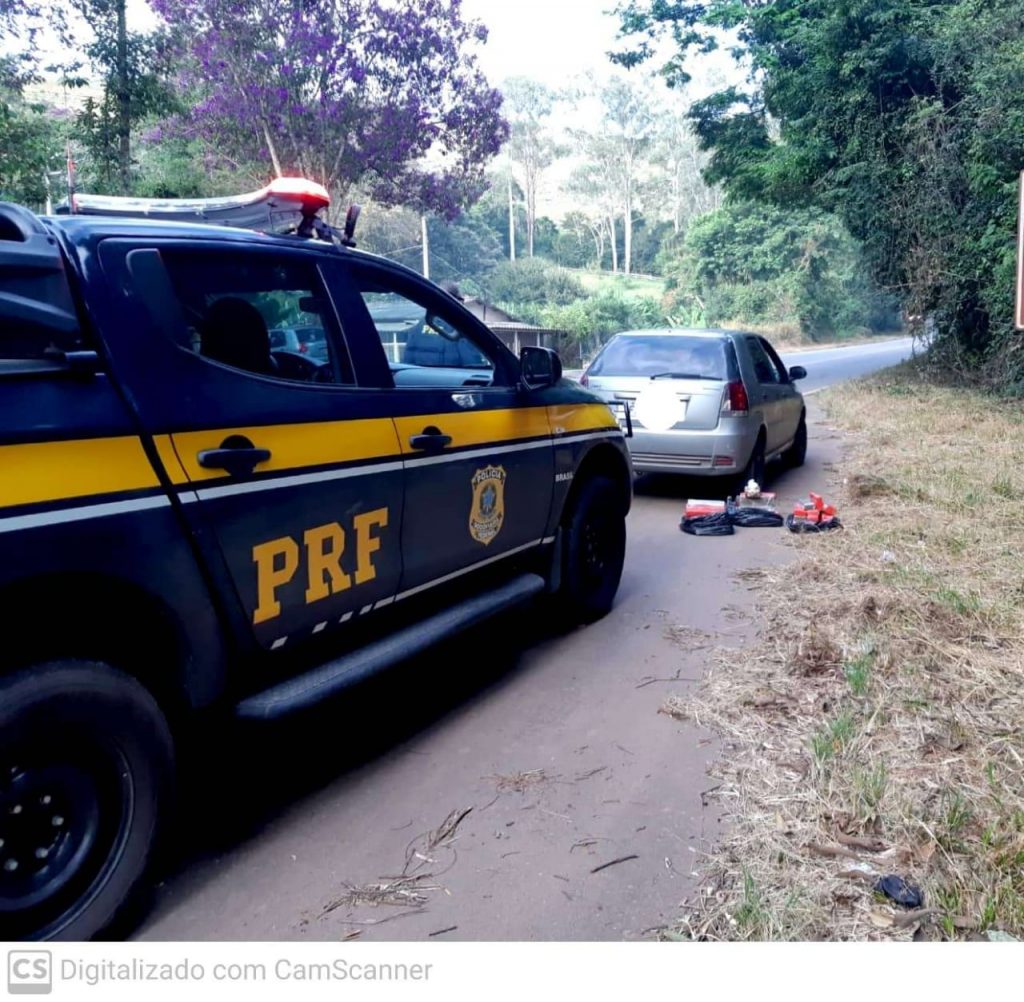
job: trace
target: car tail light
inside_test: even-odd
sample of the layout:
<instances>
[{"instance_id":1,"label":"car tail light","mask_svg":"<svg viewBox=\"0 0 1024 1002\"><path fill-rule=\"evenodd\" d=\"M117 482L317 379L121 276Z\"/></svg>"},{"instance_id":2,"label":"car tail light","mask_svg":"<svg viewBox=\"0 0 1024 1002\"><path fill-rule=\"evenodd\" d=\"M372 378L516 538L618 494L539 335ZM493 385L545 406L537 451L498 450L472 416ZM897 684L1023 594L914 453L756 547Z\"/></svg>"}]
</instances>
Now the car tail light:
<instances>
[{"instance_id":1,"label":"car tail light","mask_svg":"<svg viewBox=\"0 0 1024 1002\"><path fill-rule=\"evenodd\" d=\"M738 380L728 383L723 400L721 412L735 416L745 416L749 410L749 398L743 382Z\"/></svg>"},{"instance_id":2,"label":"car tail light","mask_svg":"<svg viewBox=\"0 0 1024 1002\"><path fill-rule=\"evenodd\" d=\"M727 456L716 456L713 461L713 467L733 467L736 465L733 457Z\"/></svg>"},{"instance_id":3,"label":"car tail light","mask_svg":"<svg viewBox=\"0 0 1024 1002\"><path fill-rule=\"evenodd\" d=\"M588 387L589 385L589 378L585 372L580 378L579 382L581 386Z\"/></svg>"}]
</instances>

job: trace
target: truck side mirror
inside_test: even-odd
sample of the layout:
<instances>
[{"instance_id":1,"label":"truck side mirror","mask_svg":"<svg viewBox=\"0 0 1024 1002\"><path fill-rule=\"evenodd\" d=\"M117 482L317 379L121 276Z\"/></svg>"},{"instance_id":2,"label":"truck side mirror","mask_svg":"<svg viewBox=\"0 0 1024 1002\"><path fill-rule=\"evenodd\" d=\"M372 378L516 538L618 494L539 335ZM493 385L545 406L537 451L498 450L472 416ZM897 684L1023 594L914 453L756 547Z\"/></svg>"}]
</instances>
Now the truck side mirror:
<instances>
[{"instance_id":1,"label":"truck side mirror","mask_svg":"<svg viewBox=\"0 0 1024 1002\"><path fill-rule=\"evenodd\" d=\"M525 385L530 389L535 389L556 384L562 377L562 365L558 354L553 350L548 348L535 346L526 346L521 351L520 357L522 378Z\"/></svg>"}]
</instances>

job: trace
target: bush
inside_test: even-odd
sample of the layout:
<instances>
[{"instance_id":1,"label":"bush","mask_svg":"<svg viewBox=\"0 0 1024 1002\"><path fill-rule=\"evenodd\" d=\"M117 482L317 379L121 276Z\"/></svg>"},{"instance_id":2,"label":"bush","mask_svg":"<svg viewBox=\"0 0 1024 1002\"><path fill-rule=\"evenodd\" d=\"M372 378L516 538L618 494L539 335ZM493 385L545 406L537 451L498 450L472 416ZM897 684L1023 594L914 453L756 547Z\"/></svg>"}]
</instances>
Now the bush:
<instances>
[{"instance_id":1,"label":"bush","mask_svg":"<svg viewBox=\"0 0 1024 1002\"><path fill-rule=\"evenodd\" d=\"M786 210L749 203L734 203L694 221L682 244L666 242L660 261L667 271L670 312L691 311L695 302L701 304L707 325L731 323L799 333L813 341L894 329L900 326L896 302L872 283L859 246L835 217L817 210Z\"/></svg>"},{"instance_id":2,"label":"bush","mask_svg":"<svg viewBox=\"0 0 1024 1002\"><path fill-rule=\"evenodd\" d=\"M607 291L587 299L578 300L568 305L547 307L540 310L537 322L546 327L565 331L576 340L592 343L595 339L601 343L611 335L625 330L664 326L667 322L665 315L657 302L651 299L627 299L613 291Z\"/></svg>"},{"instance_id":3,"label":"bush","mask_svg":"<svg viewBox=\"0 0 1024 1002\"><path fill-rule=\"evenodd\" d=\"M539 258L529 258L521 260L500 262L481 282L489 302L504 304L521 304L565 305L585 296L585 291L578 279L566 270Z\"/></svg>"}]
</instances>

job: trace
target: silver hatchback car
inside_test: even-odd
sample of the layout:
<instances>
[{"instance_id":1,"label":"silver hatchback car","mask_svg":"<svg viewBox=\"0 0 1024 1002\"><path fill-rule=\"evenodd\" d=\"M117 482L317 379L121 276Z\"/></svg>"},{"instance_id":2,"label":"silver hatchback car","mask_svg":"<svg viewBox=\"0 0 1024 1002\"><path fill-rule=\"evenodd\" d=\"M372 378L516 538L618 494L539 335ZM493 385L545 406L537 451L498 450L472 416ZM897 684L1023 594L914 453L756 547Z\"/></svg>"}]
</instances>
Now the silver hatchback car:
<instances>
[{"instance_id":1,"label":"silver hatchback car","mask_svg":"<svg viewBox=\"0 0 1024 1002\"><path fill-rule=\"evenodd\" d=\"M624 415L623 403L628 403L633 431L629 444L635 471L725 477L740 485L752 478L763 484L766 463L779 457L794 467L803 464L808 444L804 401L794 382L807 376L806 370L798 366L787 369L767 339L751 333L721 330L663 329L624 332L612 337L579 379Z\"/></svg>"}]
</instances>

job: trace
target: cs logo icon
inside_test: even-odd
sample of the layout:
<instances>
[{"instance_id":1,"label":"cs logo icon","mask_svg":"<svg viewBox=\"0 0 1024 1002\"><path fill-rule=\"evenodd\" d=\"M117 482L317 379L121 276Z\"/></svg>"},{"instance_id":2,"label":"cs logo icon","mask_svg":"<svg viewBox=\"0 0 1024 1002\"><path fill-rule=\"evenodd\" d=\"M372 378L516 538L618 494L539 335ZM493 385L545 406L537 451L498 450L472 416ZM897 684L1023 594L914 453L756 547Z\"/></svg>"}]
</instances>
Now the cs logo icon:
<instances>
[{"instance_id":1,"label":"cs logo icon","mask_svg":"<svg viewBox=\"0 0 1024 1002\"><path fill-rule=\"evenodd\" d=\"M10 994L49 994L52 990L52 956L50 951L40 950L10 950L8 957L8 990Z\"/></svg>"}]
</instances>

